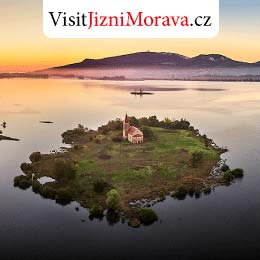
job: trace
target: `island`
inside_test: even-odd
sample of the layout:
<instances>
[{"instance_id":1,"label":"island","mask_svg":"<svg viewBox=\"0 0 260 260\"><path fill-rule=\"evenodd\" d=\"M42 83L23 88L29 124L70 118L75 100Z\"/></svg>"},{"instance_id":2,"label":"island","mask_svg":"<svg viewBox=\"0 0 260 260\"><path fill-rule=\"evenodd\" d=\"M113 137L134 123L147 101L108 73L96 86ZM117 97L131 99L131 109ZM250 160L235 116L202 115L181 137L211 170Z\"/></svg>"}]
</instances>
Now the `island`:
<instances>
[{"instance_id":1,"label":"island","mask_svg":"<svg viewBox=\"0 0 260 260\"><path fill-rule=\"evenodd\" d=\"M146 95L151 95L155 94L151 92L146 92L141 89L138 91L136 91L136 90L130 93L132 95L137 95L141 96Z\"/></svg>"},{"instance_id":2,"label":"island","mask_svg":"<svg viewBox=\"0 0 260 260\"><path fill-rule=\"evenodd\" d=\"M10 137L6 136L0 135L0 142L1 140L10 141L20 141L20 139Z\"/></svg>"},{"instance_id":3,"label":"island","mask_svg":"<svg viewBox=\"0 0 260 260\"><path fill-rule=\"evenodd\" d=\"M55 200L61 204L65 204L76 201L89 210L90 218L101 218L105 215L111 223L121 220L126 222L133 227L150 224L158 220L158 215L151 209L154 204L164 200L168 196L182 200L188 195L198 198L203 194L207 195L215 185L229 185L234 179L243 177L243 169L237 169L231 170L220 157L228 149L219 147L207 135L202 135L186 119L172 120L168 118L161 120L154 116L139 118L126 116L124 120L118 119L110 121L96 130L92 130L80 125L74 129L64 132L62 136L64 144L70 144L69 148L64 147L58 151L54 151L49 154L43 154L39 152L32 153L30 157L30 163L21 163L21 170L25 173L14 178L14 185L23 189L31 188L35 193L39 193L42 197ZM54 181L41 184L39 180L44 177L49 177Z\"/></svg>"},{"instance_id":4,"label":"island","mask_svg":"<svg viewBox=\"0 0 260 260\"><path fill-rule=\"evenodd\" d=\"M55 122L49 121L40 121L40 123L45 124L53 124Z\"/></svg>"},{"instance_id":5,"label":"island","mask_svg":"<svg viewBox=\"0 0 260 260\"><path fill-rule=\"evenodd\" d=\"M2 130L0 130L0 141L4 140L7 141L20 141L20 139L10 137L2 135Z\"/></svg>"}]
</instances>

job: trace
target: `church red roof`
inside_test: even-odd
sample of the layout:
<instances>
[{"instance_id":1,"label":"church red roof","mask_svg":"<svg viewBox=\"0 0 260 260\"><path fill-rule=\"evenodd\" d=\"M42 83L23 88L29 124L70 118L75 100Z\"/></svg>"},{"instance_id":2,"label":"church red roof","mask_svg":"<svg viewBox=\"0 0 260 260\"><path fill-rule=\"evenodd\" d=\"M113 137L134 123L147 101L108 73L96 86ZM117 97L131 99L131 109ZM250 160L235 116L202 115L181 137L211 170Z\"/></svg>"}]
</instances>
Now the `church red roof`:
<instances>
[{"instance_id":1,"label":"church red roof","mask_svg":"<svg viewBox=\"0 0 260 260\"><path fill-rule=\"evenodd\" d=\"M128 129L128 134L133 135L137 130L138 132L138 128L134 127L135 126L130 126L129 131Z\"/></svg>"},{"instance_id":2,"label":"church red roof","mask_svg":"<svg viewBox=\"0 0 260 260\"><path fill-rule=\"evenodd\" d=\"M133 136L136 137L142 137L143 135L141 131L137 128L133 126L130 126L129 131L128 129L128 134Z\"/></svg>"},{"instance_id":3,"label":"church red roof","mask_svg":"<svg viewBox=\"0 0 260 260\"><path fill-rule=\"evenodd\" d=\"M141 134L137 134L132 137L142 137L142 135Z\"/></svg>"}]
</instances>

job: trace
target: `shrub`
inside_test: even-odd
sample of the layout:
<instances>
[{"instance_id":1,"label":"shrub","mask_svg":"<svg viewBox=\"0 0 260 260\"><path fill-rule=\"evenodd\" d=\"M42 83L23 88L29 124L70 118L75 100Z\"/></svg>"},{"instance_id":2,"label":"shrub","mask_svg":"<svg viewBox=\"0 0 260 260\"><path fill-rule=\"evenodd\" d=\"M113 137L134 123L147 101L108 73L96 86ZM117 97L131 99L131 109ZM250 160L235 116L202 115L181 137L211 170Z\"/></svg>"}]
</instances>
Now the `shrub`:
<instances>
[{"instance_id":1,"label":"shrub","mask_svg":"<svg viewBox=\"0 0 260 260\"><path fill-rule=\"evenodd\" d=\"M189 187L188 189L188 193L190 197L193 197L194 193L195 192L193 187Z\"/></svg>"},{"instance_id":2,"label":"shrub","mask_svg":"<svg viewBox=\"0 0 260 260\"><path fill-rule=\"evenodd\" d=\"M118 143L122 142L124 139L120 136L116 136L112 138L112 141Z\"/></svg>"},{"instance_id":3,"label":"shrub","mask_svg":"<svg viewBox=\"0 0 260 260\"><path fill-rule=\"evenodd\" d=\"M111 190L107 193L107 197L106 202L108 209L114 210L118 209L120 200L120 197L118 191L114 189Z\"/></svg>"},{"instance_id":4,"label":"shrub","mask_svg":"<svg viewBox=\"0 0 260 260\"><path fill-rule=\"evenodd\" d=\"M55 187L51 185L45 184L47 185L43 185L40 191L40 194L45 198L55 199L56 193L57 193Z\"/></svg>"},{"instance_id":5,"label":"shrub","mask_svg":"<svg viewBox=\"0 0 260 260\"><path fill-rule=\"evenodd\" d=\"M146 126L142 126L140 129L143 133L145 139L148 140L155 140L156 138L156 136L155 136L153 131L148 127Z\"/></svg>"},{"instance_id":6,"label":"shrub","mask_svg":"<svg viewBox=\"0 0 260 260\"><path fill-rule=\"evenodd\" d=\"M32 183L32 188L33 192L38 193L40 193L42 188L42 186L38 180L34 180Z\"/></svg>"},{"instance_id":7,"label":"shrub","mask_svg":"<svg viewBox=\"0 0 260 260\"><path fill-rule=\"evenodd\" d=\"M243 169L240 169L238 168L233 170L232 169L231 173L234 178L242 178L244 176L243 171Z\"/></svg>"},{"instance_id":8,"label":"shrub","mask_svg":"<svg viewBox=\"0 0 260 260\"><path fill-rule=\"evenodd\" d=\"M19 176L16 176L13 181L14 182L14 186L17 187L19 184L21 176L25 176L23 175Z\"/></svg>"},{"instance_id":9,"label":"shrub","mask_svg":"<svg viewBox=\"0 0 260 260\"><path fill-rule=\"evenodd\" d=\"M30 156L29 158L31 162L36 162L41 160L42 158L41 153L39 152L33 152Z\"/></svg>"},{"instance_id":10,"label":"shrub","mask_svg":"<svg viewBox=\"0 0 260 260\"><path fill-rule=\"evenodd\" d=\"M188 186L187 189L187 194L192 198L195 192L195 190L196 190L194 186Z\"/></svg>"},{"instance_id":11,"label":"shrub","mask_svg":"<svg viewBox=\"0 0 260 260\"><path fill-rule=\"evenodd\" d=\"M137 218L133 218L128 221L128 225L132 227L137 228L139 227L141 223L139 219Z\"/></svg>"},{"instance_id":12,"label":"shrub","mask_svg":"<svg viewBox=\"0 0 260 260\"><path fill-rule=\"evenodd\" d=\"M211 193L211 187L207 187L203 189L203 193L206 194L206 195Z\"/></svg>"},{"instance_id":13,"label":"shrub","mask_svg":"<svg viewBox=\"0 0 260 260\"><path fill-rule=\"evenodd\" d=\"M108 224L112 225L120 221L120 214L119 212L112 209L108 209L107 212L106 217Z\"/></svg>"},{"instance_id":14,"label":"shrub","mask_svg":"<svg viewBox=\"0 0 260 260\"><path fill-rule=\"evenodd\" d=\"M59 160L55 163L54 172L55 176L58 181L66 181L74 179L76 176L76 170L74 166L71 162L67 161Z\"/></svg>"},{"instance_id":15,"label":"shrub","mask_svg":"<svg viewBox=\"0 0 260 260\"><path fill-rule=\"evenodd\" d=\"M14 179L14 186L17 187L21 188L22 189L27 189L31 186L32 182L30 178L28 176L24 175L19 175L21 176L16 176Z\"/></svg>"},{"instance_id":16,"label":"shrub","mask_svg":"<svg viewBox=\"0 0 260 260\"><path fill-rule=\"evenodd\" d=\"M232 181L234 177L233 176L230 171L226 171L223 175L223 177L222 177L225 182L228 183Z\"/></svg>"},{"instance_id":17,"label":"shrub","mask_svg":"<svg viewBox=\"0 0 260 260\"><path fill-rule=\"evenodd\" d=\"M196 199L200 198L201 194L201 192L198 188L196 191L195 189L194 195L195 193L195 197Z\"/></svg>"},{"instance_id":18,"label":"shrub","mask_svg":"<svg viewBox=\"0 0 260 260\"><path fill-rule=\"evenodd\" d=\"M197 165L203 158L203 153L200 151L196 151L192 153L192 159L191 157L192 165L193 167L197 166Z\"/></svg>"},{"instance_id":19,"label":"shrub","mask_svg":"<svg viewBox=\"0 0 260 260\"><path fill-rule=\"evenodd\" d=\"M96 204L92 206L89 211L90 215L90 217L99 218L103 217L103 211L104 211L102 206L97 204Z\"/></svg>"},{"instance_id":20,"label":"shrub","mask_svg":"<svg viewBox=\"0 0 260 260\"><path fill-rule=\"evenodd\" d=\"M19 187L22 189L26 189L30 188L32 183L31 180L23 179L22 179L19 184Z\"/></svg>"},{"instance_id":21,"label":"shrub","mask_svg":"<svg viewBox=\"0 0 260 260\"><path fill-rule=\"evenodd\" d=\"M180 200L181 200L185 199L186 195L188 192L187 188L184 186L180 186L174 194L174 197Z\"/></svg>"},{"instance_id":22,"label":"shrub","mask_svg":"<svg viewBox=\"0 0 260 260\"><path fill-rule=\"evenodd\" d=\"M221 171L224 172L231 170L230 169L228 165L224 164L221 168Z\"/></svg>"},{"instance_id":23,"label":"shrub","mask_svg":"<svg viewBox=\"0 0 260 260\"><path fill-rule=\"evenodd\" d=\"M66 188L62 189L59 189L57 192L56 197L56 201L62 204L66 204L71 202L73 199L74 195L75 195L73 190Z\"/></svg>"},{"instance_id":24,"label":"shrub","mask_svg":"<svg viewBox=\"0 0 260 260\"><path fill-rule=\"evenodd\" d=\"M73 147L74 150L79 150L83 149L83 145L77 144L76 143Z\"/></svg>"},{"instance_id":25,"label":"shrub","mask_svg":"<svg viewBox=\"0 0 260 260\"><path fill-rule=\"evenodd\" d=\"M103 192L107 184L104 180L100 179L96 180L95 180L93 185L95 192L99 193Z\"/></svg>"},{"instance_id":26,"label":"shrub","mask_svg":"<svg viewBox=\"0 0 260 260\"><path fill-rule=\"evenodd\" d=\"M33 170L32 165L29 163L24 163L26 162L22 163L20 167L23 173L27 174L31 174Z\"/></svg>"},{"instance_id":27,"label":"shrub","mask_svg":"<svg viewBox=\"0 0 260 260\"><path fill-rule=\"evenodd\" d=\"M138 215L141 222L142 223L145 225L151 224L156 221L158 220L158 218L156 214L152 209L148 208L142 208L138 210Z\"/></svg>"}]
</instances>

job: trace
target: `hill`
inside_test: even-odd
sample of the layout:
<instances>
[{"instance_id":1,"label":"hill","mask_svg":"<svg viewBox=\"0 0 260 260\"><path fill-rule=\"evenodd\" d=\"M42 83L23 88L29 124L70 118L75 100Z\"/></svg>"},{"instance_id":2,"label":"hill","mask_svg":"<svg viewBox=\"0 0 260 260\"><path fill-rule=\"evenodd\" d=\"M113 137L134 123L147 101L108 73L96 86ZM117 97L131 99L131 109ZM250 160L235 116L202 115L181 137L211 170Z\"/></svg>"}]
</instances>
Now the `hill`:
<instances>
[{"instance_id":1,"label":"hill","mask_svg":"<svg viewBox=\"0 0 260 260\"><path fill-rule=\"evenodd\" d=\"M236 61L229 58L225 56L218 54L202 54L191 58L186 56L175 53L161 52L151 52L140 52L116 56L109 57L100 59L85 59L80 62L53 68L51 69L81 69L94 68L135 67L139 67L156 66L160 67L189 68L201 68L208 67L212 68L217 67L223 68L228 67L230 68L235 67L260 67L260 62L253 63L249 63L240 61Z\"/></svg>"}]
</instances>

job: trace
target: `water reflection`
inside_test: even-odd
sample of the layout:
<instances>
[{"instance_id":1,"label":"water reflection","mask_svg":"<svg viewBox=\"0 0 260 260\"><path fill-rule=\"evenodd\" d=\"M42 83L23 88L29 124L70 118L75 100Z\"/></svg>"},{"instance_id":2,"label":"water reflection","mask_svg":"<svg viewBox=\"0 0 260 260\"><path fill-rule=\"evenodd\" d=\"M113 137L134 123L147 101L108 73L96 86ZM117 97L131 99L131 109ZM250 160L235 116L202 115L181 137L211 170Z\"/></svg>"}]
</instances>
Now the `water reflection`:
<instances>
[{"instance_id":1,"label":"water reflection","mask_svg":"<svg viewBox=\"0 0 260 260\"><path fill-rule=\"evenodd\" d=\"M260 178L260 98L259 83L189 82L161 81L117 82L58 80L1 80L0 86L1 92L0 122L6 121L8 127L3 130L5 135L19 137L20 142L0 141L0 225L1 257L17 258L18 255L30 259L56 257L86 259L86 256L92 259L116 259L150 258L155 259L175 259L210 258L221 259L225 256L256 258L259 252L260 230L259 220L260 216L259 188ZM230 151L222 156L232 168L240 167L245 170L244 180L228 187L218 187L209 195L198 199L194 197L179 201L168 198L163 202L153 206L162 220L151 226L133 230L126 225L118 222L112 226L108 225L107 221L89 220L87 212L74 203L64 207L42 198L31 191L21 191L13 187L13 177L20 174L20 164L27 160L32 151L48 152L62 146L60 134L68 129L74 128L79 123L93 129L113 118L122 117L126 112L137 117L156 115L161 119L165 117L178 119L186 118L204 134L211 138L220 146L227 146ZM157 90L155 95L136 99L129 94L129 88L145 87ZM42 118L56 123L54 124L38 124ZM177 91L160 91L160 89L184 89ZM79 211L75 212L75 206L79 207ZM211 88L215 91L206 90Z\"/></svg>"}]
</instances>

